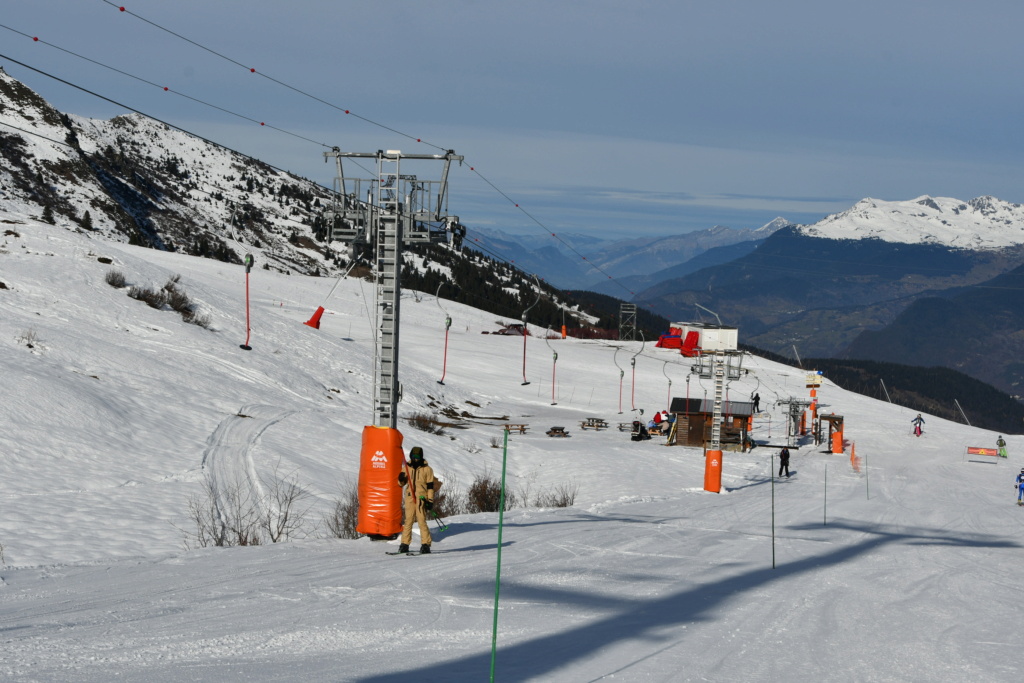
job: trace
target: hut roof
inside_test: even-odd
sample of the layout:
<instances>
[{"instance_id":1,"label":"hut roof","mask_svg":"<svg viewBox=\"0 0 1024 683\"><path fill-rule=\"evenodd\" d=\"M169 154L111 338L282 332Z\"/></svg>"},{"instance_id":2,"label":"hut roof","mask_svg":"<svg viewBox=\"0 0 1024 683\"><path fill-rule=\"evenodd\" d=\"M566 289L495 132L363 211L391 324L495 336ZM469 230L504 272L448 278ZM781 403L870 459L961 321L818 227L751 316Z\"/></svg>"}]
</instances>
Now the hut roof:
<instances>
[{"instance_id":1,"label":"hut roof","mask_svg":"<svg viewBox=\"0 0 1024 683\"><path fill-rule=\"evenodd\" d=\"M714 404L712 400L674 397L670 406L670 412L677 414L711 414L714 410ZM722 401L722 414L729 416L748 417L754 413L752 402Z\"/></svg>"}]
</instances>

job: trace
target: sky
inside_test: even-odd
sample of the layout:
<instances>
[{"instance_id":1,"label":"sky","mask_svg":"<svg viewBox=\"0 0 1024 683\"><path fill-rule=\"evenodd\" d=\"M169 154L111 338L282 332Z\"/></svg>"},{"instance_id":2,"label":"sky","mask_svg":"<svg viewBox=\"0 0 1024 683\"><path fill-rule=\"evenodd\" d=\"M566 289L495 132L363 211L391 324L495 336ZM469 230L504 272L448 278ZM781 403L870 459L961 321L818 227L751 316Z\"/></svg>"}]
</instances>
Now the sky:
<instances>
[{"instance_id":1,"label":"sky","mask_svg":"<svg viewBox=\"0 0 1024 683\"><path fill-rule=\"evenodd\" d=\"M806 371L745 355L743 375L726 386L729 401L760 394L763 411L754 421L755 450L723 453L721 491L705 491L702 449L633 441L614 424L663 407L668 395L703 397L711 382L686 376L691 362L674 351L626 341L620 354L604 341L528 339L524 366L523 338L479 334L497 327L494 315L445 300L452 328L431 294L403 291L400 426L405 453L419 444L447 490L466 490L477 475L498 478L505 462L507 488L534 503L511 509L501 522L500 595L496 595L499 531L495 512L446 516L448 531L434 533L431 556L387 557L397 543L330 538L321 517L358 473L360 434L371 414L373 331L361 280L345 279L327 303L320 330L304 325L330 283L321 278L254 270L249 280L238 265L112 242L35 220L25 211L3 211L0 239L0 405L0 630L4 638L0 678L11 683L382 682L488 680L493 642L496 681L727 681L815 683L835 681L1008 683L1021 680L1021 552L1024 511L1016 505L1015 475L1024 465L1024 435L1006 435L1008 458L966 454L967 446L994 447L999 434L925 413L922 437L911 435L912 410L841 390L825 377L816 393L822 410L843 415L847 452L832 455L806 438L794 440L789 478L778 478L775 446L785 444L786 398L807 398ZM230 548L183 546L194 530L188 503L202 501L208 476L226 517L225 496L243 490L264 504L278 482L294 481L307 495L295 508L309 512L286 543ZM210 320L209 329L185 323L174 311L153 309L104 282L111 269L139 286L159 286L172 277ZM403 418L444 408L470 417L441 435L414 430ZM575 489L572 507L538 506L536 495L561 486ZM247 284L252 298L251 351L244 351ZM578 425L589 416L605 418L614 428L583 431ZM527 423L527 433L503 436L504 422ZM569 438L548 438L549 426L565 426ZM966 402L968 417L985 409Z\"/></svg>"},{"instance_id":2,"label":"sky","mask_svg":"<svg viewBox=\"0 0 1024 683\"><path fill-rule=\"evenodd\" d=\"M867 197L898 201L926 194L967 199L988 194L1013 202L1024 201L1021 122L1024 97L1017 83L1024 50L1016 29L1024 20L1024 4L1007 1L864 2L839 4L792 0L776 2L485 2L218 2L138 0L121 12L109 0L42 0L7 4L0 22L0 64L60 109L106 119L124 110L12 62L23 63L274 165L331 185L334 168L322 158L326 148L365 153L389 148L422 155L452 149L467 159L452 175L450 210L468 225L519 234L578 233L603 238L678 234L717 225L756 229L779 215L799 223L814 223ZM67 52L131 73L148 85Z\"/></svg>"}]
</instances>

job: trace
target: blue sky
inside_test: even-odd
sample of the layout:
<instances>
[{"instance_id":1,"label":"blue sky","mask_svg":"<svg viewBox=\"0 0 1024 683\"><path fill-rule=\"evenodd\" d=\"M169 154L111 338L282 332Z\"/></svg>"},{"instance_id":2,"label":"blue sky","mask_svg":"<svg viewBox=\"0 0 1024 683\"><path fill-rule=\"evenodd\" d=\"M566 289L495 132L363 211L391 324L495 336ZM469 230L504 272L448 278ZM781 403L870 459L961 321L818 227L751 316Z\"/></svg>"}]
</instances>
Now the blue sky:
<instances>
[{"instance_id":1,"label":"blue sky","mask_svg":"<svg viewBox=\"0 0 1024 683\"><path fill-rule=\"evenodd\" d=\"M926 194L968 199L987 193L1015 203L1024 201L1021 67L1024 63L1024 3L1007 1L831 2L542 1L358 2L342 0L216 2L141 0L125 4L131 15L102 0L26 0L6 4L1 25L316 142L280 133L118 74L1 28L0 53L273 164L330 185L333 172L317 142L359 152L390 149L429 154L438 151L297 93L155 27L161 26L292 87L411 136L454 150L544 226L540 227L466 167L453 172L451 209L468 225L528 234L579 232L602 238L675 234L720 224L754 229L778 216L805 223L845 209L865 196L896 201ZM1 65L64 111L105 118L121 113L118 108L0 58Z\"/></svg>"}]
</instances>

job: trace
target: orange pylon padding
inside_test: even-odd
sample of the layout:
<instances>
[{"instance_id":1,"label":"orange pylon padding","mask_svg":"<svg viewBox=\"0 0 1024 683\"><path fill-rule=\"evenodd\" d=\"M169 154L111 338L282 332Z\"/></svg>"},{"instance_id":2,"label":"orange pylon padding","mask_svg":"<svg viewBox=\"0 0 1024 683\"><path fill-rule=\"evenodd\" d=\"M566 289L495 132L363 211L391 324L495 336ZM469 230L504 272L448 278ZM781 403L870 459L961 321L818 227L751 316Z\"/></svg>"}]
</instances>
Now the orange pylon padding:
<instances>
[{"instance_id":1,"label":"orange pylon padding","mask_svg":"<svg viewBox=\"0 0 1024 683\"><path fill-rule=\"evenodd\" d=\"M704 490L711 492L719 493L721 489L722 450L707 450L706 455Z\"/></svg>"},{"instance_id":2,"label":"orange pylon padding","mask_svg":"<svg viewBox=\"0 0 1024 683\"><path fill-rule=\"evenodd\" d=\"M316 310L310 319L303 324L312 327L316 329L320 329L320 321L322 316L324 312L324 308L321 306L316 309Z\"/></svg>"},{"instance_id":3,"label":"orange pylon padding","mask_svg":"<svg viewBox=\"0 0 1024 683\"><path fill-rule=\"evenodd\" d=\"M831 445L833 454L839 454L843 453L844 449L843 444L843 431L835 431L832 435L832 443Z\"/></svg>"},{"instance_id":4,"label":"orange pylon padding","mask_svg":"<svg viewBox=\"0 0 1024 683\"><path fill-rule=\"evenodd\" d=\"M396 428L366 426L363 431L358 484L359 509L357 519L357 533L381 536L394 536L402 531L402 490L397 478L406 463L402 448L403 436Z\"/></svg>"}]
</instances>

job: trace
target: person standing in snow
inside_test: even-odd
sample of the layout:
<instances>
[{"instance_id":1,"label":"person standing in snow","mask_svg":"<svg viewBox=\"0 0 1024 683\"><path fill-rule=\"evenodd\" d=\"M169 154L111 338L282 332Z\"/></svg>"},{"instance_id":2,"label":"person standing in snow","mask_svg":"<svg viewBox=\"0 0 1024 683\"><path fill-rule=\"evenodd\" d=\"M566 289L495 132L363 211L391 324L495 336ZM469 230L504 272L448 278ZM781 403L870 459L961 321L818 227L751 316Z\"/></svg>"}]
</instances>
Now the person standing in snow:
<instances>
[{"instance_id":1,"label":"person standing in snow","mask_svg":"<svg viewBox=\"0 0 1024 683\"><path fill-rule=\"evenodd\" d=\"M752 398L752 413L756 413L760 412L759 407L760 398L759 393L755 393Z\"/></svg>"},{"instance_id":2,"label":"person standing in snow","mask_svg":"<svg viewBox=\"0 0 1024 683\"><path fill-rule=\"evenodd\" d=\"M404 499L404 507L405 519L399 549L401 553L409 552L409 545L411 541L413 524L418 521L420 531L421 545L419 553L431 553L431 536L427 520L427 513L432 511L436 481L432 469L425 461L422 448L417 446L411 449L409 461L398 475L399 484L405 488Z\"/></svg>"},{"instance_id":3,"label":"person standing in snow","mask_svg":"<svg viewBox=\"0 0 1024 683\"><path fill-rule=\"evenodd\" d=\"M1018 505L1024 504L1024 468L1022 468L1020 474L1017 475L1016 482L1016 487L1018 491Z\"/></svg>"},{"instance_id":4,"label":"person standing in snow","mask_svg":"<svg viewBox=\"0 0 1024 683\"><path fill-rule=\"evenodd\" d=\"M1007 458L1008 456L1006 449L1006 443L1002 436L1000 435L997 440L998 455L1003 458Z\"/></svg>"},{"instance_id":5,"label":"person standing in snow","mask_svg":"<svg viewBox=\"0 0 1024 683\"><path fill-rule=\"evenodd\" d=\"M789 468L790 453L788 448L783 447L779 454L779 459L780 465L778 475L780 478L785 470L785 475L788 479L790 477Z\"/></svg>"},{"instance_id":6,"label":"person standing in snow","mask_svg":"<svg viewBox=\"0 0 1024 683\"><path fill-rule=\"evenodd\" d=\"M924 421L920 413L912 422L914 434L919 437L922 432L922 426Z\"/></svg>"}]
</instances>

